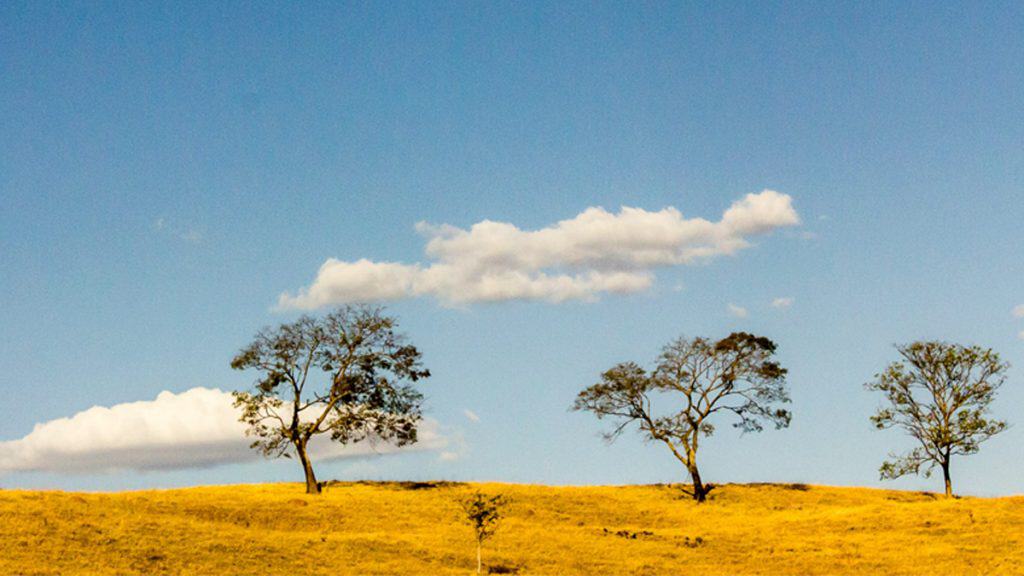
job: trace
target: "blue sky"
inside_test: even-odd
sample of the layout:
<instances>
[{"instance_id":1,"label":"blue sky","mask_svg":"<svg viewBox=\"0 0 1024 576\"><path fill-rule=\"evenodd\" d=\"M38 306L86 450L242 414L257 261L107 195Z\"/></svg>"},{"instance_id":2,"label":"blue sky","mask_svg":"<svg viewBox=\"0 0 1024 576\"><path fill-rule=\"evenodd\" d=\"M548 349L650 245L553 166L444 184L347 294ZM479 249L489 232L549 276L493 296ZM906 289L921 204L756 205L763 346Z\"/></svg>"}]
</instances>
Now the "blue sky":
<instances>
[{"instance_id":1,"label":"blue sky","mask_svg":"<svg viewBox=\"0 0 1024 576\"><path fill-rule=\"evenodd\" d=\"M750 238L753 246L697 264L659 266L648 289L587 300L445 303L427 295L388 303L435 375L426 383L427 411L449 442L450 459L431 451L324 462L321 477L486 479L573 484L677 481L685 472L664 450L629 434L610 447L596 436L602 427L592 416L566 411L576 393L617 361L651 362L662 344L681 334L719 336L743 329L774 338L790 375L794 420L789 430L742 436L725 426L704 448L702 473L708 481L787 481L874 486L886 452L910 446L897 431L875 432L867 420L878 402L861 385L896 356L891 344L925 337L992 346L1014 365L994 411L1017 425L953 467L958 490L979 495L1023 492L1024 322L1012 310L1024 302L1024 45L1024 11L1018 3L677 4L248 4L188 5L3 3L0 10L0 387L5 397L0 440L22 439L38 423L196 387L239 389L252 379L229 368L230 357L261 327L293 319L299 312L275 310L280 295L309 287L327 258L428 264L418 221L468 228L484 219L539 230L598 206L616 214L624 206L716 220L735 202L766 189L788 195L802 223ZM15 472L0 476L0 485L98 489L300 479L296 464L258 461L179 470L103 473ZM906 479L885 486L936 489L936 480ZM780 297L793 298L788 309L770 306Z\"/></svg>"}]
</instances>

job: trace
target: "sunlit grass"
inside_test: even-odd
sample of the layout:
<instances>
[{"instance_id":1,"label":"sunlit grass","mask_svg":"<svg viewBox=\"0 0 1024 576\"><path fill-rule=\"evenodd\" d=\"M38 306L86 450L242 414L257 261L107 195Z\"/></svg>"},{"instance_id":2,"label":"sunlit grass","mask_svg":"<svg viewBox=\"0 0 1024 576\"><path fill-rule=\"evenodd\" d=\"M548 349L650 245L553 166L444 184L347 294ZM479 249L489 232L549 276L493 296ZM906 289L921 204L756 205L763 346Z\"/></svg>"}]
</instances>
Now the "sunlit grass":
<instances>
[{"instance_id":1,"label":"sunlit grass","mask_svg":"<svg viewBox=\"0 0 1024 576\"><path fill-rule=\"evenodd\" d=\"M946 499L922 493L795 485L725 485L713 491L711 502L699 506L682 497L678 488L669 486L563 487L493 484L333 483L321 497L306 497L300 484L249 485L101 494L0 490L0 574L466 574L475 571L475 543L471 528L461 522L458 498L475 489L512 496L507 520L484 551L484 567L518 570L520 574L970 574L1024 574L1024 497Z\"/></svg>"}]
</instances>

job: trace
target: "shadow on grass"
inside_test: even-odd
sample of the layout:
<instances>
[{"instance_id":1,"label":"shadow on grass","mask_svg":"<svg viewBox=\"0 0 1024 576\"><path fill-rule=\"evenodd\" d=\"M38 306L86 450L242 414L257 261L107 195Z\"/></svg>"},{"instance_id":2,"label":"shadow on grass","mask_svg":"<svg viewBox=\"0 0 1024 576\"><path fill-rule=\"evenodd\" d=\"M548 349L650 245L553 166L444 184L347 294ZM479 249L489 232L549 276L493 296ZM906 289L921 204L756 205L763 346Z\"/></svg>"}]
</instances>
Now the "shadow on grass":
<instances>
[{"instance_id":1,"label":"shadow on grass","mask_svg":"<svg viewBox=\"0 0 1024 576\"><path fill-rule=\"evenodd\" d=\"M333 480L326 483L328 487L339 486L354 485L397 490L408 490L412 491L441 489L458 487L466 484L463 482L441 481L371 481L367 480L353 481L341 481Z\"/></svg>"},{"instance_id":2,"label":"shadow on grass","mask_svg":"<svg viewBox=\"0 0 1024 576\"><path fill-rule=\"evenodd\" d=\"M811 490L811 486L803 483L780 483L758 482L752 482L754 483L738 484L734 486L755 487L763 487L776 488L784 490L788 490L806 492Z\"/></svg>"}]
</instances>

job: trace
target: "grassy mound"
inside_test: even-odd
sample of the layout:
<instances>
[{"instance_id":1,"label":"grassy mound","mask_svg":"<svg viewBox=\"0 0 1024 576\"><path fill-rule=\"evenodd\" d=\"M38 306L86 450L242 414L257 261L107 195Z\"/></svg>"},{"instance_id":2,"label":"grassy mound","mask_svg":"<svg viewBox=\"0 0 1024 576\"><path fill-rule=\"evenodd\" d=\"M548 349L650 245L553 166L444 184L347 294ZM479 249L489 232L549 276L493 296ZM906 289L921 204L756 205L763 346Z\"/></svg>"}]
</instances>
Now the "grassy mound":
<instances>
[{"instance_id":1,"label":"grassy mound","mask_svg":"<svg viewBox=\"0 0 1024 576\"><path fill-rule=\"evenodd\" d=\"M922 493L796 485L728 485L717 488L708 504L697 506L671 486L567 487L497 484L407 483L332 483L321 497L306 497L298 484L228 486L103 494L0 490L0 574L324 574L468 574L475 570L475 546L470 528L461 523L457 499L473 490L508 494L514 501L497 536L484 547L485 572L530 574L954 574L1024 574L1024 497L949 500Z\"/></svg>"}]
</instances>

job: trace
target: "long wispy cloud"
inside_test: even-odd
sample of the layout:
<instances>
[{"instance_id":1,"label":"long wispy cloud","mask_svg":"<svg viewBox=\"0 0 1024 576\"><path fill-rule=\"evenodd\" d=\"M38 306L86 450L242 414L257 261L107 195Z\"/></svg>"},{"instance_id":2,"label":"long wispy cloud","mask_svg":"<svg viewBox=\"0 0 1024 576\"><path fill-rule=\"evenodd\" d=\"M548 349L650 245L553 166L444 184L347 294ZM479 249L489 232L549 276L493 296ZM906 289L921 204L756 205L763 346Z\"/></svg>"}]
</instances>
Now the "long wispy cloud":
<instances>
[{"instance_id":1,"label":"long wispy cloud","mask_svg":"<svg viewBox=\"0 0 1024 576\"><path fill-rule=\"evenodd\" d=\"M18 440L0 442L0 472L29 471L73 472L96 472L121 469L150 470L202 467L255 460L263 457L249 447L251 439L244 436L245 425L238 421L239 411L233 407L231 394L217 389L194 388L182 393L161 392L154 400L119 404L109 407L97 406L68 417L37 424L31 433ZM312 457L322 460L357 457L414 450L441 450L448 444L436 421L426 420L421 423L418 443L400 449L385 443L360 443L345 448L320 436L310 446Z\"/></svg>"},{"instance_id":2,"label":"long wispy cloud","mask_svg":"<svg viewBox=\"0 0 1024 576\"><path fill-rule=\"evenodd\" d=\"M294 293L281 293L277 306L282 309L314 309L334 304L431 296L447 304L520 300L542 300L552 302L595 299L602 293L636 293L652 287L655 268L686 265L732 254L751 245L748 238L801 223L790 196L769 189L734 202L716 223L702 218L685 218L678 209L670 207L654 212L624 206L617 214L598 207L589 208L575 217L538 230L523 230L512 224L485 220L464 229L449 225L417 224L416 230L426 238L425 252L430 262L411 264L367 260L345 261L332 258L322 264L312 284Z\"/></svg>"}]
</instances>

